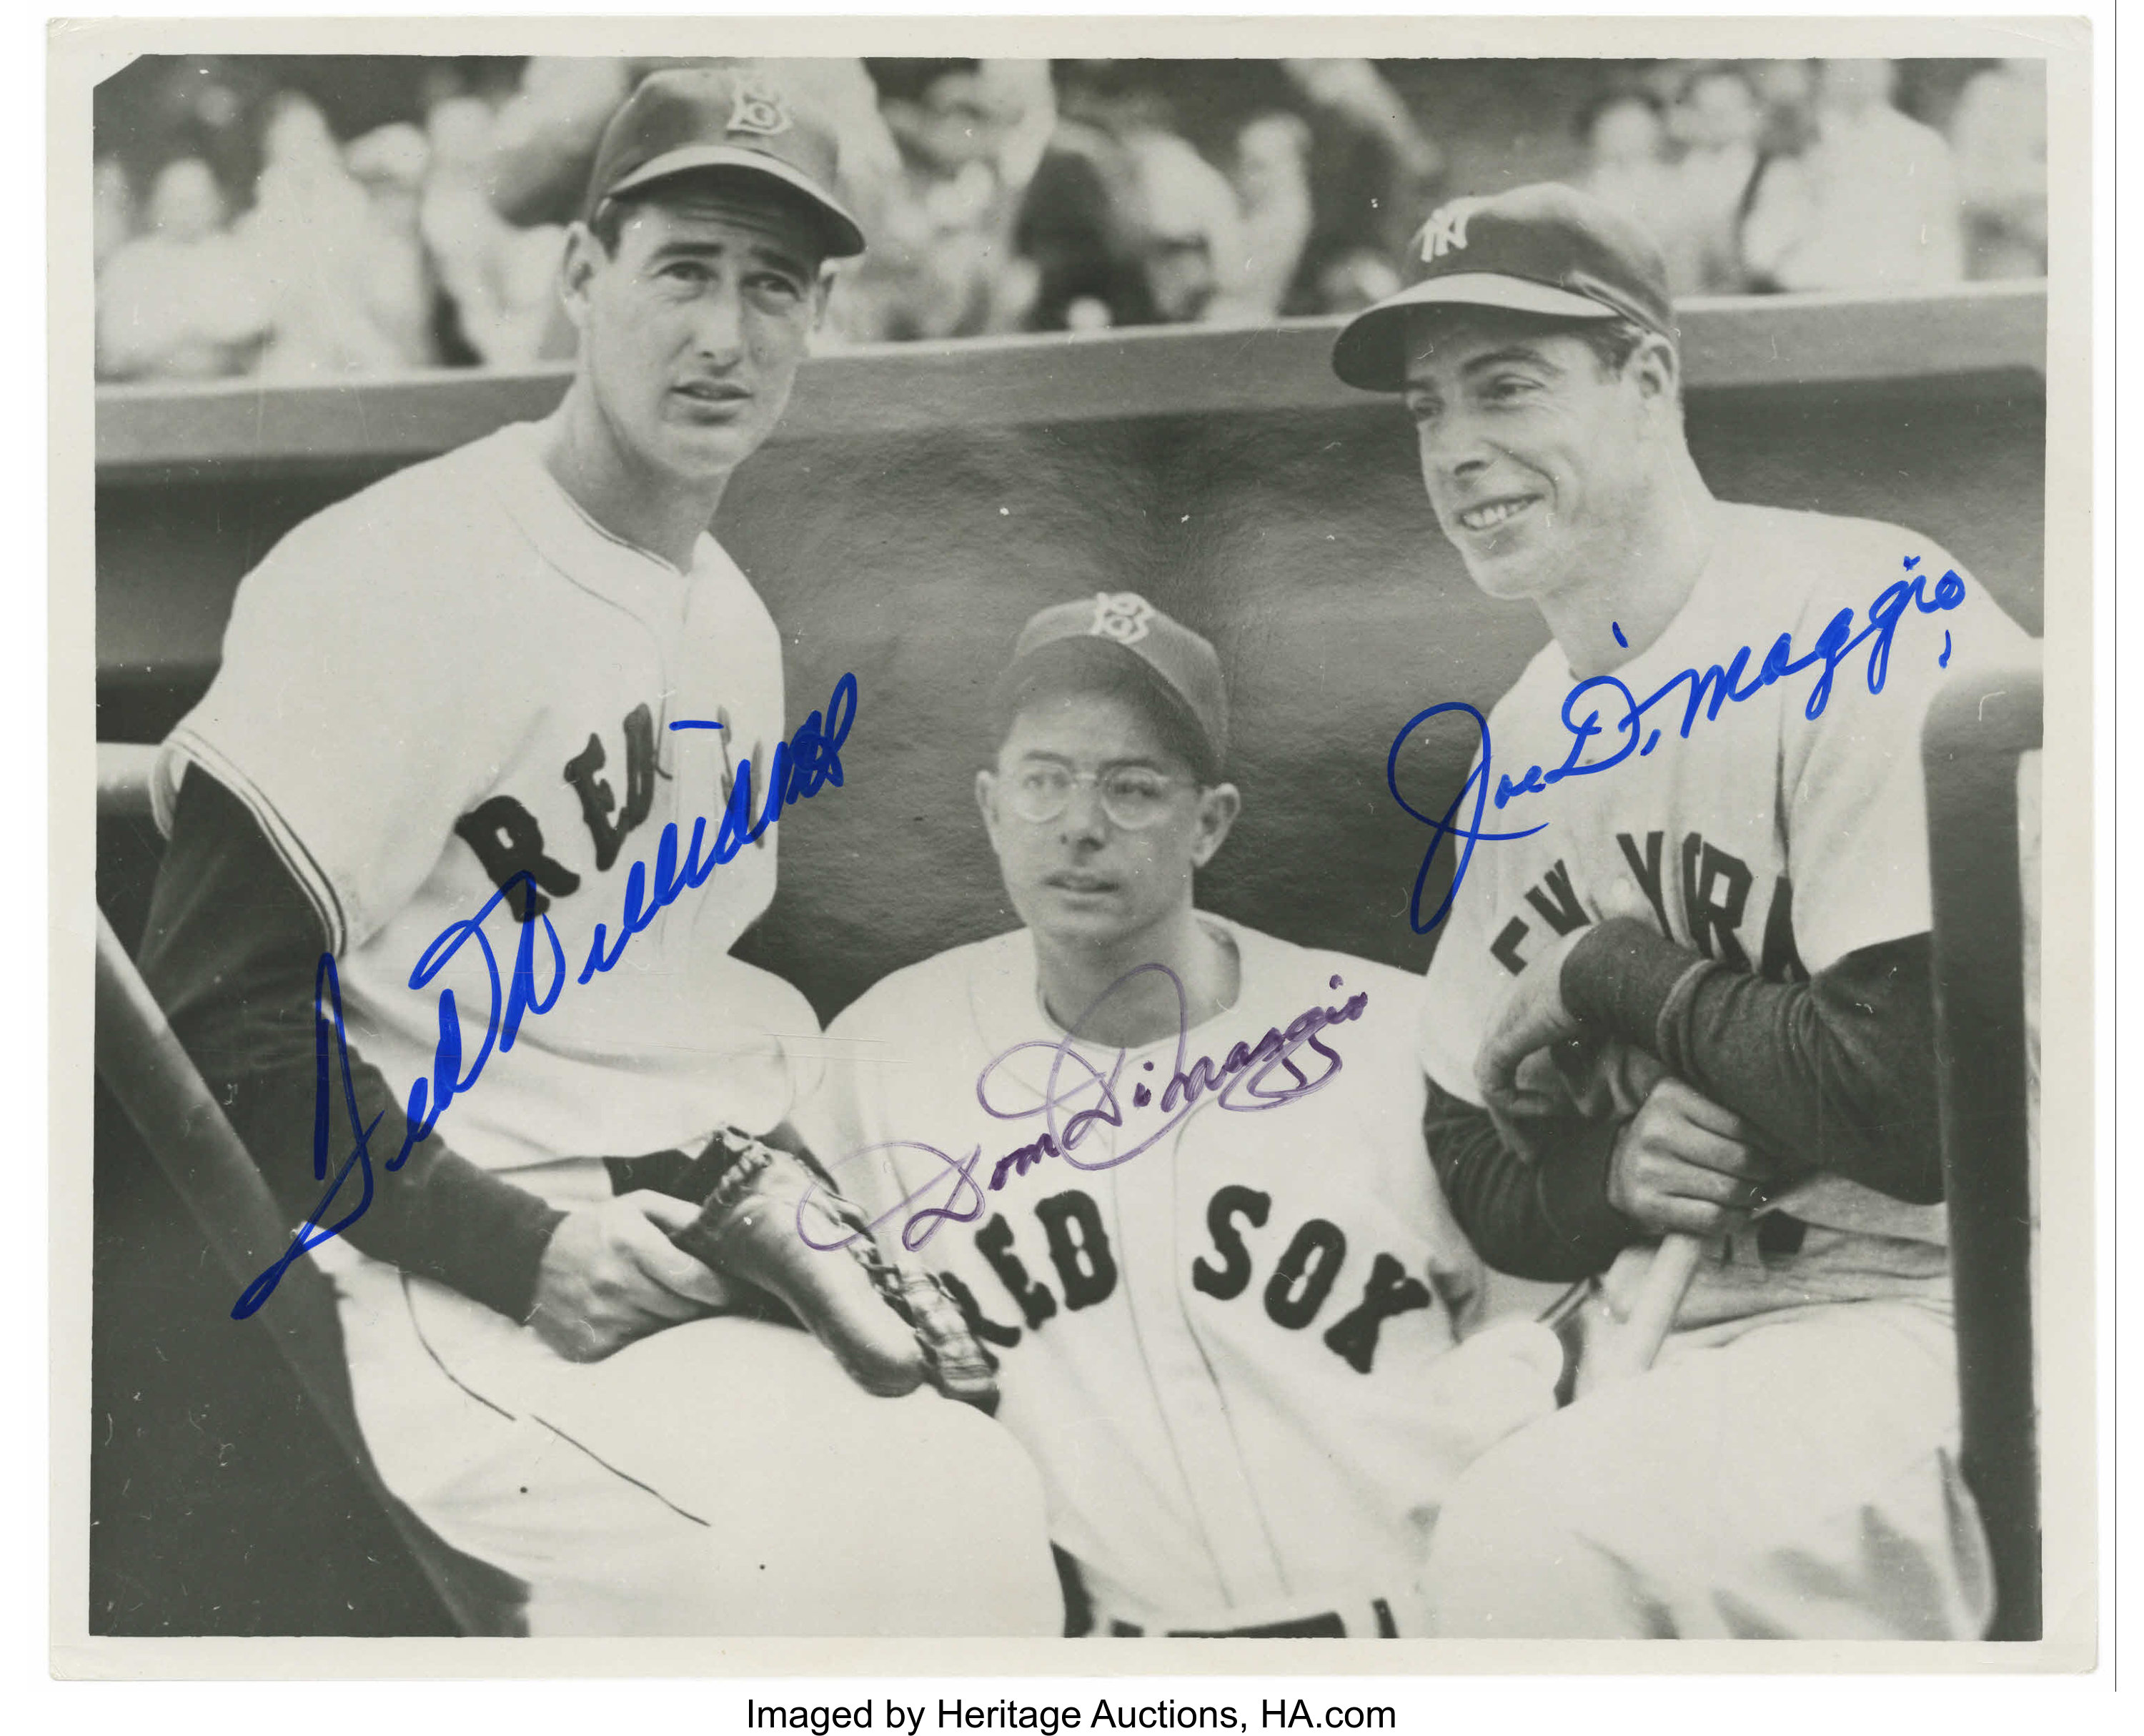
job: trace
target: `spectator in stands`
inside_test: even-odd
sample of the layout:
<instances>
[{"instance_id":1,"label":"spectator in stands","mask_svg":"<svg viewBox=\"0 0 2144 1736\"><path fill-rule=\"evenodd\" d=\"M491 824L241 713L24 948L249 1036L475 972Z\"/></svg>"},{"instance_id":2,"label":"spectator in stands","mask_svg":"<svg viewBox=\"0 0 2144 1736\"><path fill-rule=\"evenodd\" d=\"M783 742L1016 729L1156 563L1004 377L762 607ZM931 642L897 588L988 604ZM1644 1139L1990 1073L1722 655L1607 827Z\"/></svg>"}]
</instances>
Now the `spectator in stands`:
<instances>
[{"instance_id":1,"label":"spectator in stands","mask_svg":"<svg viewBox=\"0 0 2144 1736\"><path fill-rule=\"evenodd\" d=\"M523 69L519 88L499 108L492 132L490 198L501 214L517 226L568 222L576 214L601 132L635 82L638 63L623 59L534 56Z\"/></svg>"},{"instance_id":2,"label":"spectator in stands","mask_svg":"<svg viewBox=\"0 0 2144 1736\"><path fill-rule=\"evenodd\" d=\"M1234 193L1226 178L1187 141L1172 133L1145 130L1126 141L1134 176L1129 212L1134 231L1134 250L1154 319L1164 323L1190 323L1208 318L1223 286L1223 264L1240 258L1242 248Z\"/></svg>"},{"instance_id":3,"label":"spectator in stands","mask_svg":"<svg viewBox=\"0 0 2144 1736\"><path fill-rule=\"evenodd\" d=\"M1167 102L1146 62L1080 62L1060 64L1060 122L1027 189L1013 231L1015 248L1034 271L1037 290L1025 324L1035 330L1082 330L1240 316L1225 296L1243 257L1236 193L1226 177L1174 129Z\"/></svg>"},{"instance_id":4,"label":"spectator in stands","mask_svg":"<svg viewBox=\"0 0 2144 1736\"><path fill-rule=\"evenodd\" d=\"M256 277L236 243L223 227L224 196L207 164L189 156L166 165L152 186L146 232L120 245L106 263L97 287L97 374L107 379L204 379L241 372L267 330L267 308Z\"/></svg>"},{"instance_id":5,"label":"spectator in stands","mask_svg":"<svg viewBox=\"0 0 2144 1736\"><path fill-rule=\"evenodd\" d=\"M1665 131L1661 112L1648 94L1635 90L1611 91L1582 112L1580 127L1589 149L1589 162L1579 181L1583 189L1665 244L1665 237L1679 226L1682 191L1665 156Z\"/></svg>"},{"instance_id":6,"label":"spectator in stands","mask_svg":"<svg viewBox=\"0 0 2144 1736\"><path fill-rule=\"evenodd\" d=\"M92 169L92 240L94 264L100 268L134 234L136 217L132 186L125 167L116 156L99 156Z\"/></svg>"},{"instance_id":7,"label":"spectator in stands","mask_svg":"<svg viewBox=\"0 0 2144 1736\"><path fill-rule=\"evenodd\" d=\"M1814 141L1799 157L1781 157L1766 166L1742 235L1744 256L1754 273L1786 290L1902 290L1936 287L1958 280L1963 272L1958 199L1949 149L1941 136L1892 106L1896 67L1886 60L1834 60L1821 63Z\"/></svg>"},{"instance_id":8,"label":"spectator in stands","mask_svg":"<svg viewBox=\"0 0 2144 1736\"><path fill-rule=\"evenodd\" d=\"M1367 59L1338 58L1283 60L1282 68L1298 92L1312 138L1308 162L1314 225L1283 313L1311 314L1353 310L1369 303L1352 299L1378 283L1397 284L1394 267L1423 211L1431 206L1444 169L1443 155L1382 72Z\"/></svg>"},{"instance_id":9,"label":"spectator in stands","mask_svg":"<svg viewBox=\"0 0 2144 1736\"><path fill-rule=\"evenodd\" d=\"M263 140L264 161L253 208L238 226L239 241L270 309L270 335L258 368L268 377L303 379L390 370L402 360L394 339L374 322L365 282L367 241L373 232L372 209L365 189L350 172L319 107L305 97L287 93L275 100Z\"/></svg>"},{"instance_id":10,"label":"spectator in stands","mask_svg":"<svg viewBox=\"0 0 2144 1736\"><path fill-rule=\"evenodd\" d=\"M1315 221L1310 177L1311 128L1298 115L1270 112L1251 119L1236 134L1233 185L1240 212L1238 255L1223 263L1223 290L1210 313L1217 323L1248 324L1273 320L1289 304Z\"/></svg>"},{"instance_id":11,"label":"spectator in stands","mask_svg":"<svg viewBox=\"0 0 2144 1736\"><path fill-rule=\"evenodd\" d=\"M2012 58L1975 76L1961 95L1951 126L1964 222L1968 275L1976 280L2045 276L2047 240L2047 100L2044 61Z\"/></svg>"},{"instance_id":12,"label":"spectator in stands","mask_svg":"<svg viewBox=\"0 0 2144 1736\"><path fill-rule=\"evenodd\" d=\"M871 226L874 246L846 285L834 314L845 336L879 340L971 335L1016 324L1032 291L1009 290L1005 275L1018 186L1008 166L1008 143L1029 120L1030 92L1025 92L975 60L876 61L868 68L879 89L881 113L898 148L898 161L886 181Z\"/></svg>"},{"instance_id":13,"label":"spectator in stands","mask_svg":"<svg viewBox=\"0 0 2144 1736\"><path fill-rule=\"evenodd\" d=\"M1401 274L1388 255L1364 247L1327 258L1313 281L1312 290L1317 311L1329 313L1352 313L1362 310L1398 292L1402 285Z\"/></svg>"},{"instance_id":14,"label":"spectator in stands","mask_svg":"<svg viewBox=\"0 0 2144 1736\"><path fill-rule=\"evenodd\" d=\"M1168 62L862 61L829 56L777 64L831 115L841 142L841 194L881 243L831 299L827 343L1205 320L1233 323L1361 309L1393 290L1407 226L1436 199L1441 152L1376 65L1348 57L1273 62L1200 117L1222 138L1233 123L1229 187L1175 127ZM444 360L518 367L573 350L553 288L563 223L580 197L598 133L631 79L662 62L554 58L431 64L409 73L408 112L426 114L424 140L404 126L343 155L317 107L271 84L278 62L188 59L136 72L129 104L100 107L95 214L100 274L125 255L121 283L100 296L165 348L153 363L124 340L107 361L138 373L260 365L270 374L305 378ZM2045 97L2039 62L2004 63L1974 77L1955 108L1956 176L1944 141L1895 107L1888 62L1630 62L1604 72L1615 87L1585 117L1586 186L1656 234L1677 295L1783 288L1912 286L2045 270ZM127 196L166 161L200 156L210 170L181 173L170 195L180 212L218 186L259 188L225 261L251 262L231 317L272 301L272 342L171 338L194 314L149 310L160 290L125 246L137 223ZM207 233L177 246L193 280L214 270Z\"/></svg>"},{"instance_id":15,"label":"spectator in stands","mask_svg":"<svg viewBox=\"0 0 2144 1736\"><path fill-rule=\"evenodd\" d=\"M545 342L558 307L555 281L565 239L563 226L541 223L520 230L508 223L493 204L488 186L494 124L490 107L475 97L456 97L434 105L427 118L432 163L419 205L419 229L450 306L459 341L480 362L495 367L524 366L558 348L570 355L572 345L550 346Z\"/></svg>"},{"instance_id":16,"label":"spectator in stands","mask_svg":"<svg viewBox=\"0 0 2144 1736\"><path fill-rule=\"evenodd\" d=\"M1764 117L1749 78L1737 67L1722 65L1700 68L1690 76L1675 111L1675 129L1685 149L1673 171L1675 216L1660 239L1667 262L1670 288L1675 295L1735 293L1747 287L1739 241L1742 217L1759 167L1759 137Z\"/></svg>"},{"instance_id":17,"label":"spectator in stands","mask_svg":"<svg viewBox=\"0 0 2144 1736\"><path fill-rule=\"evenodd\" d=\"M428 365L438 360L439 282L420 231L420 200L429 168L430 149L424 131L406 122L378 128L352 143L347 152L347 167L368 196L367 222L357 254L361 269L356 288L364 314L392 351L393 364L406 369Z\"/></svg>"},{"instance_id":18,"label":"spectator in stands","mask_svg":"<svg viewBox=\"0 0 2144 1736\"><path fill-rule=\"evenodd\" d=\"M1023 196L1014 224L1013 246L1033 277L1033 295L1024 323L1030 330L1084 330L1150 323L1157 319L1139 257L1137 173L1128 141L1145 133L1167 131L1167 107L1129 66L1106 60L1058 63L1058 121Z\"/></svg>"}]
</instances>

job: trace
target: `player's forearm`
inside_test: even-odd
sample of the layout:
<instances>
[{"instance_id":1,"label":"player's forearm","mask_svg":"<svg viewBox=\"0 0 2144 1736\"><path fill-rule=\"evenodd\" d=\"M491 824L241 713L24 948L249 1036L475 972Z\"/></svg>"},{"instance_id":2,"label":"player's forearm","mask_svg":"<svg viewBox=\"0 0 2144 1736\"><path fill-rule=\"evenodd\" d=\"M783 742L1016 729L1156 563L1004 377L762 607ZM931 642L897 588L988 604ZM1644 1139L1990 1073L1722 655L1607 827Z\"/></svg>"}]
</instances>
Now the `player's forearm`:
<instances>
[{"instance_id":1,"label":"player's forearm","mask_svg":"<svg viewBox=\"0 0 2144 1736\"><path fill-rule=\"evenodd\" d=\"M1641 1238L1640 1229L1608 1203L1606 1179L1617 1128L1573 1118L1537 1123L1533 1158L1511 1150L1486 1110L1446 1092L1430 1079L1424 1130L1432 1159L1453 1215L1487 1264L1515 1277L1566 1282L1604 1271L1623 1247Z\"/></svg>"},{"instance_id":2,"label":"player's forearm","mask_svg":"<svg viewBox=\"0 0 2144 1736\"><path fill-rule=\"evenodd\" d=\"M1601 924L1572 950L1562 972L1563 998L1573 1014L1653 1052L1673 1073L1752 1123L1779 1155L1810 1168L1837 1173L1900 1200L1928 1204L1943 1198L1937 1119L1929 944L1925 934L1859 950L1804 984L1773 984L1707 960L1635 921L1620 919Z\"/></svg>"},{"instance_id":3,"label":"player's forearm","mask_svg":"<svg viewBox=\"0 0 2144 1736\"><path fill-rule=\"evenodd\" d=\"M380 1118L368 1143L373 1177L372 1203L342 1234L361 1252L416 1275L433 1278L515 1320L525 1320L534 1301L538 1266L553 1231L564 1215L537 1196L456 1155L434 1136L418 1144L399 1171L385 1167L400 1151L407 1124L403 1109L383 1075L353 1051L350 1060L359 1123ZM255 1064L228 1081L208 1080L293 1224L315 1213L330 1225L348 1214L363 1197L362 1178L354 1171L329 1204L321 1206L327 1183L314 1178L312 1159L316 1082L310 1043L301 1062L286 1054ZM327 1152L330 1179L350 1155L349 1116L337 1109ZM183 1043L191 1034L175 1024Z\"/></svg>"},{"instance_id":4,"label":"player's forearm","mask_svg":"<svg viewBox=\"0 0 2144 1736\"><path fill-rule=\"evenodd\" d=\"M315 912L241 802L196 767L183 782L141 951L142 975L293 1225L318 1211L329 1223L350 1212L362 1196L361 1178L354 1173L331 1203L321 1206L325 1183L314 1176L316 1064L312 1000L322 940ZM344 1233L353 1245L375 1257L439 1281L516 1319L526 1316L543 1252L561 1214L534 1195L458 1157L435 1137L419 1143L400 1171L386 1173L408 1127L402 1105L384 1077L353 1050L350 1066L359 1125L379 1118L367 1145L374 1158L372 1204ZM347 1131L330 1134L330 1175L350 1153ZM338 1102L330 1128L345 1130L353 1119Z\"/></svg>"}]
</instances>

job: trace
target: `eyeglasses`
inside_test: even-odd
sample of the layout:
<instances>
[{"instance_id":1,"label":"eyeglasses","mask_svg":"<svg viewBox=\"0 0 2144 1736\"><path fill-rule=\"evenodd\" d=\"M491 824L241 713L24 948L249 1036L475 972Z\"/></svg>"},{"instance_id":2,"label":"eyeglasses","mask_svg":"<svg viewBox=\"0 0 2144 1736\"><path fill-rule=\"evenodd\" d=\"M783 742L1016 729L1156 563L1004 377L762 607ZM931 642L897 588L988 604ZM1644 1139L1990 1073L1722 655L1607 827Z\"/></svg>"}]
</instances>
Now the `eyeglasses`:
<instances>
[{"instance_id":1,"label":"eyeglasses","mask_svg":"<svg viewBox=\"0 0 2144 1736\"><path fill-rule=\"evenodd\" d=\"M1010 780L1010 806L1019 817L1031 823L1045 823L1058 819L1070 806L1074 788L1087 786L1096 790L1102 811L1114 826L1131 831L1152 826L1165 817L1173 791L1187 781L1139 766L1118 766L1102 772L1075 772L1060 765L1040 764L1021 768Z\"/></svg>"}]
</instances>

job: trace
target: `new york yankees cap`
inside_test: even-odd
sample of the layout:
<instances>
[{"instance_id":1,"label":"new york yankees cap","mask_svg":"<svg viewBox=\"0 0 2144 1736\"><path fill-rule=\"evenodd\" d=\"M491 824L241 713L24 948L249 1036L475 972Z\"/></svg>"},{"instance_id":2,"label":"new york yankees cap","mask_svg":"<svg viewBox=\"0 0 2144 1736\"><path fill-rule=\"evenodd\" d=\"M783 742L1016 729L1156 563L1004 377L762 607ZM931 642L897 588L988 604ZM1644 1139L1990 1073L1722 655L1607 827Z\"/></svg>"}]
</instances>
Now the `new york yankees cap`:
<instances>
[{"instance_id":1,"label":"new york yankees cap","mask_svg":"<svg viewBox=\"0 0 2144 1736\"><path fill-rule=\"evenodd\" d=\"M1589 195L1559 183L1536 183L1492 196L1457 199L1434 212L1409 244L1406 286L1350 320L1335 341L1331 364L1342 382L1368 390L1397 392L1405 384L1405 332L1409 310L1434 305L1483 306L1571 320L1626 319L1673 339L1675 334L1664 262L1658 246L1640 226Z\"/></svg>"},{"instance_id":2,"label":"new york yankees cap","mask_svg":"<svg viewBox=\"0 0 2144 1736\"><path fill-rule=\"evenodd\" d=\"M992 700L1000 726L1007 726L1028 697L1041 687L1075 686L1083 679L1109 685L1129 678L1173 718L1194 753L1194 770L1204 782L1217 780L1226 761L1228 707L1220 661L1213 645L1133 592L1105 593L1044 608L1029 619L1015 642L1012 659L995 685Z\"/></svg>"},{"instance_id":3,"label":"new york yankees cap","mask_svg":"<svg viewBox=\"0 0 2144 1736\"><path fill-rule=\"evenodd\" d=\"M610 120L600 142L582 214L590 222L606 201L663 178L690 171L721 168L750 171L782 184L813 207L826 236L828 257L846 257L865 250L861 228L835 195L839 142L831 122L757 62L731 60L656 71L642 80Z\"/></svg>"}]
</instances>

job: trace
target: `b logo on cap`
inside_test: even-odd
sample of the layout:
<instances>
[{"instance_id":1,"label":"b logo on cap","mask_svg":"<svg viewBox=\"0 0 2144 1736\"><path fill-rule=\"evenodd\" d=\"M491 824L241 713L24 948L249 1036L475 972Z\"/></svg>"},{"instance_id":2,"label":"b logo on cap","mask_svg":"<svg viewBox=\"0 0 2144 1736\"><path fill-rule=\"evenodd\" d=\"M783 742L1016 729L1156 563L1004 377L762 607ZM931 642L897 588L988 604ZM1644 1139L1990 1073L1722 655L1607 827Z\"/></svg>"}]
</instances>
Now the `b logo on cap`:
<instances>
[{"instance_id":1,"label":"b logo on cap","mask_svg":"<svg viewBox=\"0 0 2144 1736\"><path fill-rule=\"evenodd\" d=\"M1464 250L1467 244L1467 226L1472 213L1486 201L1476 196L1455 200L1433 212L1424 229L1420 256L1423 262L1432 262L1452 250Z\"/></svg>"},{"instance_id":2,"label":"b logo on cap","mask_svg":"<svg viewBox=\"0 0 2144 1736\"><path fill-rule=\"evenodd\" d=\"M741 83L737 89L733 110L727 128L728 132L772 136L788 131L793 123L781 93L766 81L755 79Z\"/></svg>"},{"instance_id":3,"label":"b logo on cap","mask_svg":"<svg viewBox=\"0 0 2144 1736\"><path fill-rule=\"evenodd\" d=\"M1107 637L1124 645L1136 643L1148 636L1150 622L1156 613L1153 606L1136 593L1126 592L1116 593L1101 593L1095 597L1095 615L1089 631L1092 636Z\"/></svg>"}]
</instances>

